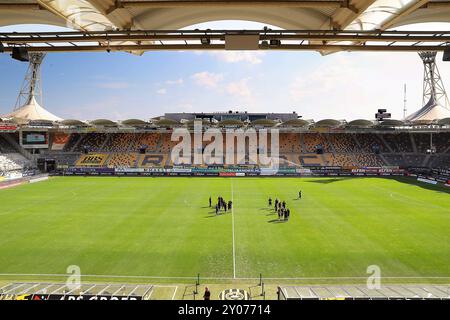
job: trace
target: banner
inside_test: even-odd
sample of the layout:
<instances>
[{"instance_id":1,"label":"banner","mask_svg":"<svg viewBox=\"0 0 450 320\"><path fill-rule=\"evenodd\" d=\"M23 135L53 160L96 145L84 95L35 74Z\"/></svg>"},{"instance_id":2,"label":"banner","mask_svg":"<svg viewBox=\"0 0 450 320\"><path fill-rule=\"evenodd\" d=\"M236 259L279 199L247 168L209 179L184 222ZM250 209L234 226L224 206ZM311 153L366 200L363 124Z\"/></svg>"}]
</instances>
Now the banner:
<instances>
[{"instance_id":1,"label":"banner","mask_svg":"<svg viewBox=\"0 0 450 320\"><path fill-rule=\"evenodd\" d=\"M76 166L95 166L100 167L98 166L103 166L108 156L107 154L102 154L98 153L100 154L88 154L82 155L79 159L76 164Z\"/></svg>"},{"instance_id":2,"label":"banner","mask_svg":"<svg viewBox=\"0 0 450 320\"><path fill-rule=\"evenodd\" d=\"M430 184L436 185L437 183L437 181L435 180L430 179L421 177L420 177L416 180L418 181Z\"/></svg>"},{"instance_id":3,"label":"banner","mask_svg":"<svg viewBox=\"0 0 450 320\"><path fill-rule=\"evenodd\" d=\"M13 125L0 125L0 131L15 131L19 128L17 126Z\"/></svg>"},{"instance_id":4,"label":"banner","mask_svg":"<svg viewBox=\"0 0 450 320\"><path fill-rule=\"evenodd\" d=\"M55 133L53 136L53 140L51 149L54 150L63 150L64 147L69 140L70 135L69 135L65 133Z\"/></svg>"},{"instance_id":5,"label":"banner","mask_svg":"<svg viewBox=\"0 0 450 320\"><path fill-rule=\"evenodd\" d=\"M219 176L227 177L231 177L236 176L236 173L234 172L221 172L220 171Z\"/></svg>"}]
</instances>

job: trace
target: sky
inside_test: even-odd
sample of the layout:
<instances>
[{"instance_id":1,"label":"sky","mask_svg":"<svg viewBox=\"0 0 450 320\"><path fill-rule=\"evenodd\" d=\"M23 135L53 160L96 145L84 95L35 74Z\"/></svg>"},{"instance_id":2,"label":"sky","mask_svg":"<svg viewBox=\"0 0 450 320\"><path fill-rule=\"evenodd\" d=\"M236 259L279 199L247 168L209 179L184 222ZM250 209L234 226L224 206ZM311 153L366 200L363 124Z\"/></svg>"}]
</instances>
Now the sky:
<instances>
[{"instance_id":1,"label":"sky","mask_svg":"<svg viewBox=\"0 0 450 320\"><path fill-rule=\"evenodd\" d=\"M324 56L316 52L262 51L168 51L164 52L148 52L141 56L124 53L57 53L47 54L42 67L43 106L54 114L66 119L94 120L100 118L123 120L131 118L148 119L169 112L211 112L224 111L273 112L296 112L305 119L319 120L328 118L352 120L362 118L372 120L377 109L386 108L396 120L403 118L404 85L407 85L407 102L408 114L418 110L422 105L423 64L416 53L394 53L342 52ZM8 113L13 109L27 69L27 63L18 62L6 54L0 54L0 114ZM264 25L250 22L222 21L193 26L190 28L245 29L261 29ZM0 31L44 31L61 29L56 27L31 25L3 27ZM450 89L450 63L442 61L442 54L438 54L438 66L445 86ZM416 30L448 30L450 24L435 24L409 25L401 29Z\"/></svg>"}]
</instances>

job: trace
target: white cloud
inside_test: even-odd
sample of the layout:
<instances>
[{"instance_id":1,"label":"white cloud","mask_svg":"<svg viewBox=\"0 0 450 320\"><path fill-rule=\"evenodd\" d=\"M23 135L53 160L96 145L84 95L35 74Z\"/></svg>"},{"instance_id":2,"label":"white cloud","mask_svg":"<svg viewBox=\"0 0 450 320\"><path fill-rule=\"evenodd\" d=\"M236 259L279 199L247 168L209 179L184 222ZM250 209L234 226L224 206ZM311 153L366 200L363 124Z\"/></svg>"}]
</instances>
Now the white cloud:
<instances>
[{"instance_id":1,"label":"white cloud","mask_svg":"<svg viewBox=\"0 0 450 320\"><path fill-rule=\"evenodd\" d=\"M157 92L156 90L157 94L164 95L168 92L167 91L165 88L160 88L162 89L158 89Z\"/></svg>"},{"instance_id":2,"label":"white cloud","mask_svg":"<svg viewBox=\"0 0 450 320\"><path fill-rule=\"evenodd\" d=\"M219 73L212 73L205 71L197 73L196 73L191 76L191 77L197 85L205 87L211 89L216 88L218 85L223 79L223 74Z\"/></svg>"},{"instance_id":3,"label":"white cloud","mask_svg":"<svg viewBox=\"0 0 450 320\"><path fill-rule=\"evenodd\" d=\"M230 94L231 95L246 98L250 98L252 97L252 93L248 85L248 80L249 82L250 78L245 78L237 81L228 83L226 87L226 92Z\"/></svg>"},{"instance_id":4,"label":"white cloud","mask_svg":"<svg viewBox=\"0 0 450 320\"><path fill-rule=\"evenodd\" d=\"M290 88L289 92L292 98L295 100L301 101L302 99L315 97L321 99L336 88L345 84L352 84L350 88L354 86L355 82L358 82L357 70L352 63L346 56L337 55L329 58L317 68L311 72L307 73L302 73L295 78Z\"/></svg>"},{"instance_id":5,"label":"white cloud","mask_svg":"<svg viewBox=\"0 0 450 320\"><path fill-rule=\"evenodd\" d=\"M168 80L167 79L166 84L171 85L180 85L184 83L184 80L181 78L179 78L175 80Z\"/></svg>"},{"instance_id":6,"label":"white cloud","mask_svg":"<svg viewBox=\"0 0 450 320\"><path fill-rule=\"evenodd\" d=\"M95 85L99 88L104 89L110 89L117 90L126 89L130 87L129 83L125 82L118 82L112 81L110 82L106 82L98 83Z\"/></svg>"},{"instance_id":7,"label":"white cloud","mask_svg":"<svg viewBox=\"0 0 450 320\"><path fill-rule=\"evenodd\" d=\"M304 117L317 119L328 118L346 119L365 118L372 119L377 109L382 107L388 109L396 119L401 119L403 115L403 86L407 83L407 103L408 113L418 110L422 105L421 97L422 91L422 63L416 53L340 53L321 58L323 62L311 71L305 72L298 70L297 75L292 81L289 90L289 103L295 106ZM443 76L445 75L445 71L450 69L438 61L438 65Z\"/></svg>"}]
</instances>

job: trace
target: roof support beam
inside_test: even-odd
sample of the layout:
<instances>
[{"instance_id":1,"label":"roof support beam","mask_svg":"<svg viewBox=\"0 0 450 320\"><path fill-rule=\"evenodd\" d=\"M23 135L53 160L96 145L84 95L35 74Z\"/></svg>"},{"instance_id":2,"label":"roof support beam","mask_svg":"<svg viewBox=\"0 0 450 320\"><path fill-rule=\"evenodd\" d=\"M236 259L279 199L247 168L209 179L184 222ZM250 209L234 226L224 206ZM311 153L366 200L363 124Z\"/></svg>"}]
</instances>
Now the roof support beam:
<instances>
[{"instance_id":1,"label":"roof support beam","mask_svg":"<svg viewBox=\"0 0 450 320\"><path fill-rule=\"evenodd\" d=\"M45 8L44 8L38 4L28 3L13 3L9 2L5 3L3 2L1 3L0 4L0 10L40 10L44 9L45 11Z\"/></svg>"},{"instance_id":2,"label":"roof support beam","mask_svg":"<svg viewBox=\"0 0 450 320\"><path fill-rule=\"evenodd\" d=\"M111 6L105 5L105 2L100 1L96 0L87 0L95 9L109 20L118 28L121 30L130 30L133 25L133 18L129 13L123 14L116 14L118 15L113 14L117 8L117 2Z\"/></svg>"},{"instance_id":3,"label":"roof support beam","mask_svg":"<svg viewBox=\"0 0 450 320\"><path fill-rule=\"evenodd\" d=\"M56 34L34 33L29 35L18 33L13 35L0 33L0 41L11 46L31 46L31 44L41 44L45 43L53 45L57 45L67 43L71 43L75 45L78 43L97 42L116 42L131 41L135 42L146 41L196 41L200 42L203 38L207 38L212 41L224 41L225 33L215 33L211 34L198 32L195 34L183 33L181 32L177 34L168 32L165 34L162 32L152 34L151 30L142 32L118 33L119 34L112 33L98 34L94 33L84 34L71 33L63 34ZM350 41L367 42L371 41L376 42L403 42L414 43L435 42L443 43L450 42L450 32L445 33L437 32L434 34L418 34L409 35L390 33L379 35L372 33L340 33L324 32L316 34L313 32L307 32L303 33L280 33L276 34L264 33L259 34L259 41L269 40L292 41ZM258 35L256 31L254 34Z\"/></svg>"},{"instance_id":4,"label":"roof support beam","mask_svg":"<svg viewBox=\"0 0 450 320\"><path fill-rule=\"evenodd\" d=\"M368 31L294 30L248 30L244 31L228 30L185 30L181 31L173 30L148 30L144 31L115 31L67 32L15 33L0 33L0 40L3 44L5 52L10 52L16 47L26 47L28 51L56 52L99 51L135 51L170 50L227 50L227 36L231 35L244 38L251 35L256 37L255 50L295 50L374 51L444 51L450 42L450 31L382 31L378 30ZM204 38L210 40L204 44ZM278 40L274 42L270 40Z\"/></svg>"},{"instance_id":5,"label":"roof support beam","mask_svg":"<svg viewBox=\"0 0 450 320\"><path fill-rule=\"evenodd\" d=\"M330 17L329 26L330 27L337 30L342 30L346 28L350 23L356 19L373 4L377 0L369 0L353 2L352 0L349 0L348 3L349 6L346 11L339 10ZM326 28L327 26L323 24L322 28Z\"/></svg>"},{"instance_id":6,"label":"roof support beam","mask_svg":"<svg viewBox=\"0 0 450 320\"><path fill-rule=\"evenodd\" d=\"M450 8L450 1L431 1L420 8L428 8L433 9L438 8L442 8L446 9Z\"/></svg>"},{"instance_id":7,"label":"roof support beam","mask_svg":"<svg viewBox=\"0 0 450 320\"><path fill-rule=\"evenodd\" d=\"M147 9L158 8L169 8L192 7L231 7L229 6L238 7L279 7L300 8L337 7L335 8L342 7L347 0L329 0L317 1L301 0L281 1L269 0L265 1L251 0L204 0L158 1L141 1L123 0L116 2L118 7L128 8L143 8Z\"/></svg>"},{"instance_id":8,"label":"roof support beam","mask_svg":"<svg viewBox=\"0 0 450 320\"><path fill-rule=\"evenodd\" d=\"M409 14L410 14L428 3L429 3L430 0L420 0L402 10L398 15L394 16L383 24L379 29L384 30L388 29L397 23L400 19Z\"/></svg>"},{"instance_id":9,"label":"roof support beam","mask_svg":"<svg viewBox=\"0 0 450 320\"><path fill-rule=\"evenodd\" d=\"M65 46L51 47L47 46L41 47L31 47L27 48L29 52L93 52L106 51L110 52L119 51L144 51L197 50L225 50L225 44L210 45L192 44L185 45L181 44L175 44L171 45L111 45L107 47L98 45L92 46ZM286 44L268 48L260 45L259 50L269 50L306 51L375 51L398 52L438 51L444 51L446 46L436 45L425 45L421 46L407 45L327 45L329 44L317 45L313 44L295 45ZM11 52L14 47L6 47L4 52Z\"/></svg>"}]
</instances>

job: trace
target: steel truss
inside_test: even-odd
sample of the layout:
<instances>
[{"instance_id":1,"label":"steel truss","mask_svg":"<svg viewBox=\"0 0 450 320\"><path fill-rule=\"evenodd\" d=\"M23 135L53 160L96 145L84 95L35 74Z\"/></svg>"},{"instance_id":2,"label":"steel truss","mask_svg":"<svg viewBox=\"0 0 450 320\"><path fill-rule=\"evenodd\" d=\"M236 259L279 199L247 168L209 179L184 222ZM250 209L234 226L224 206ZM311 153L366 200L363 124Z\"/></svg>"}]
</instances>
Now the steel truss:
<instances>
[{"instance_id":1,"label":"steel truss","mask_svg":"<svg viewBox=\"0 0 450 320\"><path fill-rule=\"evenodd\" d=\"M59 32L0 33L0 41L4 46L4 52L11 52L14 47L27 47L29 52L75 52L98 51L143 51L166 50L227 50L227 40L231 36L242 36L242 41L254 41L253 50L284 50L347 51L409 51L413 52L428 51L443 51L450 46L450 31L347 31L325 30L268 30L156 30L134 31Z\"/></svg>"}]
</instances>

